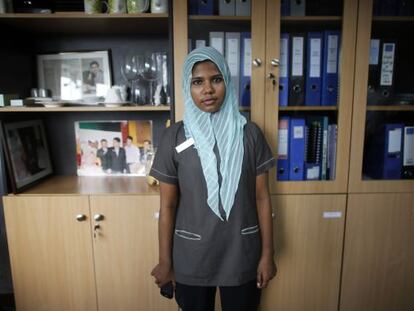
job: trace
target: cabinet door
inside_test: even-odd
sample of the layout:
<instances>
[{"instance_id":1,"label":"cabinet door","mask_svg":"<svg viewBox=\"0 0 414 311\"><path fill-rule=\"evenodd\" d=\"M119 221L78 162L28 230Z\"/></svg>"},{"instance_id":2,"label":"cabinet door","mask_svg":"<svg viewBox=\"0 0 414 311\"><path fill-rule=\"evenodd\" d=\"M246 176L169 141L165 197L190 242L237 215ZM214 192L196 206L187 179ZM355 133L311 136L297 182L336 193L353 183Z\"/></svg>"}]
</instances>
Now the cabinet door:
<instances>
[{"instance_id":1,"label":"cabinet door","mask_svg":"<svg viewBox=\"0 0 414 311\"><path fill-rule=\"evenodd\" d=\"M21 311L28 310L61 310L86 311L97 310L92 250L92 242L89 215L88 198L81 196L73 197L67 196L45 197L22 196L18 197L4 197L5 215L8 241L17 310ZM83 214L86 218L82 221L77 220L78 214Z\"/></svg>"},{"instance_id":2,"label":"cabinet door","mask_svg":"<svg viewBox=\"0 0 414 311\"><path fill-rule=\"evenodd\" d=\"M274 224L275 258L278 270L277 275L263 292L261 307L262 311L280 310L287 311L307 310L328 311L337 310L339 295L340 276L343 240L346 195L281 195L272 197L272 203L275 213Z\"/></svg>"},{"instance_id":3,"label":"cabinet door","mask_svg":"<svg viewBox=\"0 0 414 311\"><path fill-rule=\"evenodd\" d=\"M413 246L414 234L414 194L351 194L348 199L347 223L346 228L340 310L345 311L385 311L394 310L403 311L414 310L414 250Z\"/></svg>"},{"instance_id":4,"label":"cabinet door","mask_svg":"<svg viewBox=\"0 0 414 311\"><path fill-rule=\"evenodd\" d=\"M305 1L297 1L267 0L266 21L266 56L265 67L266 71L265 96L265 132L267 140L278 160L278 166L270 171L270 189L272 194L346 193L347 186L352 105L356 36L358 9L358 0L306 1L306 11L299 12L300 7Z\"/></svg>"},{"instance_id":5,"label":"cabinet door","mask_svg":"<svg viewBox=\"0 0 414 311\"><path fill-rule=\"evenodd\" d=\"M150 274L152 269L158 262L158 214L160 202L159 196L131 196L125 195L123 196L92 196L90 200L92 217L98 214L103 215L104 219L98 222L93 219L93 225L99 224L101 229L97 229L93 244L94 249L97 288L99 311L106 311L120 310L124 311L133 310L178 310L175 300L169 300L161 296L153 278Z\"/></svg>"},{"instance_id":6,"label":"cabinet door","mask_svg":"<svg viewBox=\"0 0 414 311\"><path fill-rule=\"evenodd\" d=\"M235 88L236 95L239 99L240 111L245 117L257 123L260 127L264 128L264 99L265 69L264 62L265 58L266 14L266 0L259 0L251 1L251 6L248 12L232 12L229 4L227 10L221 10L217 6L217 11L212 14L196 10L190 14L193 1L173 0L174 14L173 18L174 28L175 105L175 121L183 119L185 101L182 92L182 70L186 55L203 41L208 46L212 46L222 51L227 60L232 77L232 82ZM234 9L243 1L233 1ZM216 1L221 2L220 7L222 7L223 1Z\"/></svg>"}]
</instances>

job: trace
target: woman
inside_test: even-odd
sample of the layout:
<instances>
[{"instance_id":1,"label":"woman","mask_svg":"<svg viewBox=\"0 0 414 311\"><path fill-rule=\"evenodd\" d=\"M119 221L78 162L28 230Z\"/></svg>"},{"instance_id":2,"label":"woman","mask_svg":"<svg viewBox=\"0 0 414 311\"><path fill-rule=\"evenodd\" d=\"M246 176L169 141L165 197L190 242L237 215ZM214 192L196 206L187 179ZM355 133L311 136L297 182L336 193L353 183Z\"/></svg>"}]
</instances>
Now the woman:
<instances>
[{"instance_id":1,"label":"woman","mask_svg":"<svg viewBox=\"0 0 414 311\"><path fill-rule=\"evenodd\" d=\"M219 286L223 311L256 310L260 301L260 292L276 274L276 267L273 260L273 243L271 209L268 187L268 170L275 165L275 160L259 128L240 114L238 101L230 79L229 68L222 55L212 47L195 49L186 58L183 71L183 89L185 101L184 121L176 123L166 129L162 137L150 174L160 181L161 201L159 224L159 263L151 272L160 287L171 280L175 280L175 292L178 305L185 311L214 310L215 287Z\"/></svg>"}]
</instances>

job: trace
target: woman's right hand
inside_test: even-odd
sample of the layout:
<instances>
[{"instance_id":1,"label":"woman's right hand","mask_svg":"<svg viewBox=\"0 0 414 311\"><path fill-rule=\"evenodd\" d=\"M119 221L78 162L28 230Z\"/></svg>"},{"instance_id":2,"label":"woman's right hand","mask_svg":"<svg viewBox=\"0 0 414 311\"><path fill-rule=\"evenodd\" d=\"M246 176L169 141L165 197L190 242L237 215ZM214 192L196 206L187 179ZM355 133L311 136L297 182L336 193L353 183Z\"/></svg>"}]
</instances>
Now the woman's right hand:
<instances>
[{"instance_id":1,"label":"woman's right hand","mask_svg":"<svg viewBox=\"0 0 414 311\"><path fill-rule=\"evenodd\" d=\"M163 263L158 263L154 268L151 273L151 274L155 279L155 283L159 286L157 287L161 287L170 281L172 281L175 288L175 282L174 278L173 271L171 264Z\"/></svg>"}]
</instances>

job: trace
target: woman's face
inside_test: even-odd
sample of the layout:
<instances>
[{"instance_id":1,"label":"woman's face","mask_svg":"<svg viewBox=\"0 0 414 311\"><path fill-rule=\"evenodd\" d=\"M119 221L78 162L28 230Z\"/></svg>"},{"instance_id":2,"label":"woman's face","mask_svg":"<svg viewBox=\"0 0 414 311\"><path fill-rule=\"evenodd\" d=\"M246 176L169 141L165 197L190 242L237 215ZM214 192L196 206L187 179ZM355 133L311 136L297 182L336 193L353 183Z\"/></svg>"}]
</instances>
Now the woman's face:
<instances>
[{"instance_id":1,"label":"woman's face","mask_svg":"<svg viewBox=\"0 0 414 311\"><path fill-rule=\"evenodd\" d=\"M194 102L199 109L205 112L215 113L219 110L224 100L226 88L222 74L214 63L210 61L204 61L199 63L198 63L193 67L191 83L191 95Z\"/></svg>"}]
</instances>

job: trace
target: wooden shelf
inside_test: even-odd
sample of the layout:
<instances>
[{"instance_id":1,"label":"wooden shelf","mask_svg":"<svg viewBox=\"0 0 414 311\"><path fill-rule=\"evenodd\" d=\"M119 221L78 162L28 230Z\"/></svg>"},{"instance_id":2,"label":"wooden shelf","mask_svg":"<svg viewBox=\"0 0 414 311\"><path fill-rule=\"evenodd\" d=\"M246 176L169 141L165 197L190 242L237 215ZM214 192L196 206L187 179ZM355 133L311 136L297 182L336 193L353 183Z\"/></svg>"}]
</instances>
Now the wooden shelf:
<instances>
[{"instance_id":1,"label":"wooden shelf","mask_svg":"<svg viewBox=\"0 0 414 311\"><path fill-rule=\"evenodd\" d=\"M239 107L239 110L242 111L251 111L251 107Z\"/></svg>"},{"instance_id":2,"label":"wooden shelf","mask_svg":"<svg viewBox=\"0 0 414 311\"><path fill-rule=\"evenodd\" d=\"M168 34L168 14L152 14L148 13L136 14L87 14L82 12L58 13L36 14L24 13L14 14L12 13L0 14L0 26L4 29L5 27L24 32L44 34L94 34L98 33L103 35L110 34Z\"/></svg>"},{"instance_id":3,"label":"wooden shelf","mask_svg":"<svg viewBox=\"0 0 414 311\"><path fill-rule=\"evenodd\" d=\"M367 111L414 111L414 105L396 105L394 106L367 106Z\"/></svg>"},{"instance_id":4,"label":"wooden shelf","mask_svg":"<svg viewBox=\"0 0 414 311\"><path fill-rule=\"evenodd\" d=\"M250 23L251 17L249 16L226 16L208 15L190 15L189 18L189 20L205 21L229 21L233 22L234 21L249 21Z\"/></svg>"},{"instance_id":5,"label":"wooden shelf","mask_svg":"<svg viewBox=\"0 0 414 311\"><path fill-rule=\"evenodd\" d=\"M52 108L40 107L6 107L0 108L0 113L3 112L75 112L108 111L170 111L172 107L168 106L151 106L127 106L115 107L93 106L83 106L61 107Z\"/></svg>"},{"instance_id":6,"label":"wooden shelf","mask_svg":"<svg viewBox=\"0 0 414 311\"><path fill-rule=\"evenodd\" d=\"M414 22L414 16L374 16L372 20L374 22Z\"/></svg>"},{"instance_id":7,"label":"wooden shelf","mask_svg":"<svg viewBox=\"0 0 414 311\"><path fill-rule=\"evenodd\" d=\"M281 19L282 24L285 23L317 23L321 22L328 23L338 23L342 21L342 16L282 16Z\"/></svg>"},{"instance_id":8,"label":"wooden shelf","mask_svg":"<svg viewBox=\"0 0 414 311\"><path fill-rule=\"evenodd\" d=\"M122 194L145 195L150 195L159 194L159 186L149 186L145 177L135 177L117 176L101 177L58 176L52 176L18 195L78 195L101 194Z\"/></svg>"},{"instance_id":9,"label":"wooden shelf","mask_svg":"<svg viewBox=\"0 0 414 311\"><path fill-rule=\"evenodd\" d=\"M279 107L279 111L337 111L339 107L335 106L282 106L284 107Z\"/></svg>"}]
</instances>

